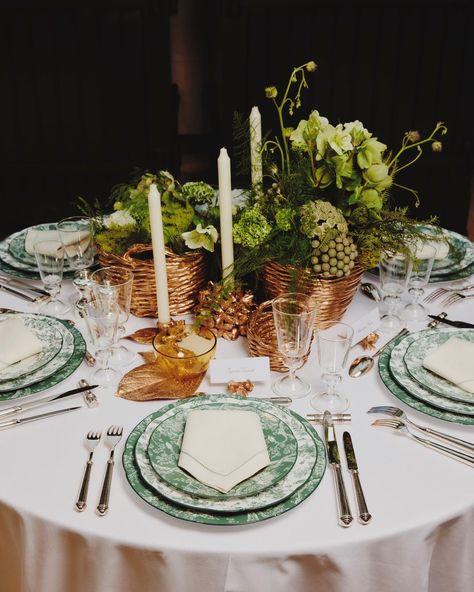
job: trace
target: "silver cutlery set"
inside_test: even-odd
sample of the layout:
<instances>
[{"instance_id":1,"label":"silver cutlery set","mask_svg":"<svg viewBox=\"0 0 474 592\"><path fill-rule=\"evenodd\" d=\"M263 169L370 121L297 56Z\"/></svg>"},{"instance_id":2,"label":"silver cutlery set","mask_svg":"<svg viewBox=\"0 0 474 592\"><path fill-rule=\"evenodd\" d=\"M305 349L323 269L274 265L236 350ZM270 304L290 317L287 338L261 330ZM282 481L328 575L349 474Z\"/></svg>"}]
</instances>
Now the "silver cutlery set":
<instances>
[{"instance_id":1,"label":"silver cutlery set","mask_svg":"<svg viewBox=\"0 0 474 592\"><path fill-rule=\"evenodd\" d=\"M49 293L38 287L25 281L0 274L0 289L8 293L18 297L31 303L39 303L44 302L50 298Z\"/></svg>"},{"instance_id":2,"label":"silver cutlery set","mask_svg":"<svg viewBox=\"0 0 474 592\"><path fill-rule=\"evenodd\" d=\"M115 462L114 457L115 448L122 438L123 431L123 427L112 425L107 429L105 441L110 451L105 474L101 490L99 502L97 506L97 515L104 516L108 511L113 471ZM87 498L90 478L93 462L93 454L102 437L102 432L98 431L91 431L87 433L86 442L86 447L89 454L78 497L74 508L79 512L85 511L87 505Z\"/></svg>"}]
</instances>

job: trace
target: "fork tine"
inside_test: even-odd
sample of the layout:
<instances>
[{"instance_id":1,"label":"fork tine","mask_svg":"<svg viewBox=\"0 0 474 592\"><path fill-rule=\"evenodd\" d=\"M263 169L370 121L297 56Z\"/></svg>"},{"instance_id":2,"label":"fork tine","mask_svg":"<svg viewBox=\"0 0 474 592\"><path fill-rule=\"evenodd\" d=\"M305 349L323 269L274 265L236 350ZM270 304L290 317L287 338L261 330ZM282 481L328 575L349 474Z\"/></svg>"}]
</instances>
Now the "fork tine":
<instances>
[{"instance_id":1,"label":"fork tine","mask_svg":"<svg viewBox=\"0 0 474 592\"><path fill-rule=\"evenodd\" d=\"M426 303L432 302L443 295L450 290L447 289L442 287L439 287L430 294L424 298L424 302L428 302Z\"/></svg>"},{"instance_id":2,"label":"fork tine","mask_svg":"<svg viewBox=\"0 0 474 592\"><path fill-rule=\"evenodd\" d=\"M376 419L371 425L378 426L388 427L397 428L404 424L400 421L396 419Z\"/></svg>"},{"instance_id":3,"label":"fork tine","mask_svg":"<svg viewBox=\"0 0 474 592\"><path fill-rule=\"evenodd\" d=\"M391 406L377 406L370 408L367 413L387 412L397 412L398 408Z\"/></svg>"}]
</instances>

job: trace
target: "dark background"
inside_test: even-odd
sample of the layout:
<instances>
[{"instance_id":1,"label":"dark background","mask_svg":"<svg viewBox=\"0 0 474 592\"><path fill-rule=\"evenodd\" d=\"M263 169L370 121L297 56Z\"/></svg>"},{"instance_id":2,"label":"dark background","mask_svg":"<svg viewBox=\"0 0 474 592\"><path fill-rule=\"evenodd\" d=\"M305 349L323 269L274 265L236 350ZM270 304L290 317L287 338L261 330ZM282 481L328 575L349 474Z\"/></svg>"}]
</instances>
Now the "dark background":
<instances>
[{"instance_id":1,"label":"dark background","mask_svg":"<svg viewBox=\"0 0 474 592\"><path fill-rule=\"evenodd\" d=\"M216 161L220 147L226 145L232 158L232 116L235 109L247 115L254 104L260 107L264 131L276 126L272 104L263 97L265 85L284 86L292 67L313 59L318 65L296 120L316 109L334 123L358 119L389 148L397 148L405 131L416 130L427 135L439 120L448 126L441 154L433 154L428 147L419 161L399 176L398 181L419 190L422 206L411 214L421 218L434 213L445 227L466 234L474 156L473 125L473 22L468 1L421 1L217 0L111 0L71 2L16 0L0 7L0 189L1 201L0 236L33 224L76 214L77 196L105 201L115 183L128 181L135 167L144 170L168 169L183 181L197 178L217 183ZM400 203L413 204L411 196L399 195ZM244 180L234 177L235 186Z\"/></svg>"}]
</instances>

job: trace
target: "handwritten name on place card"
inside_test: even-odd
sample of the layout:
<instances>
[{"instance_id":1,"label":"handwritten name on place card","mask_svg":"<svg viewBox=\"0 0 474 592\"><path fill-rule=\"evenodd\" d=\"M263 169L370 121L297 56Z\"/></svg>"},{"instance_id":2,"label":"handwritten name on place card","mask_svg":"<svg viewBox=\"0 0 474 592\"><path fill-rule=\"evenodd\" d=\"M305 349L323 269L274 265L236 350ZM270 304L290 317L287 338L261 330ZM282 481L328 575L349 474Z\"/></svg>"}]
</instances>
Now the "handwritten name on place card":
<instances>
[{"instance_id":1,"label":"handwritten name on place card","mask_svg":"<svg viewBox=\"0 0 474 592\"><path fill-rule=\"evenodd\" d=\"M270 380L270 366L268 357L251 357L246 358L235 358L215 359L211 361L210 368L210 383L226 383L230 381L242 381L249 379L255 382L264 382Z\"/></svg>"}]
</instances>

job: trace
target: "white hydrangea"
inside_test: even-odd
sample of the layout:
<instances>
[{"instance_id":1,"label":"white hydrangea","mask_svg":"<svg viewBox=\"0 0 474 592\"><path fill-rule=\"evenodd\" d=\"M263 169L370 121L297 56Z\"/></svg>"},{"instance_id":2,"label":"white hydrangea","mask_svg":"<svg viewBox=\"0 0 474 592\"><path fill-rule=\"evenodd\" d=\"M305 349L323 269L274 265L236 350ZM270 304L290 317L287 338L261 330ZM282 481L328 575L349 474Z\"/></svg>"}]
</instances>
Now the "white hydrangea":
<instances>
[{"instance_id":1,"label":"white hydrangea","mask_svg":"<svg viewBox=\"0 0 474 592\"><path fill-rule=\"evenodd\" d=\"M108 229L119 226L134 225L137 223L136 221L127 210L117 210L111 214L104 217L103 222L104 227Z\"/></svg>"}]
</instances>

